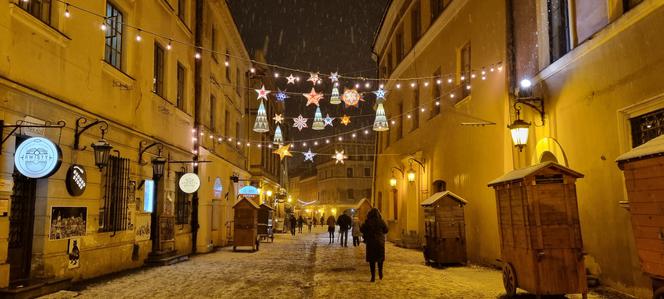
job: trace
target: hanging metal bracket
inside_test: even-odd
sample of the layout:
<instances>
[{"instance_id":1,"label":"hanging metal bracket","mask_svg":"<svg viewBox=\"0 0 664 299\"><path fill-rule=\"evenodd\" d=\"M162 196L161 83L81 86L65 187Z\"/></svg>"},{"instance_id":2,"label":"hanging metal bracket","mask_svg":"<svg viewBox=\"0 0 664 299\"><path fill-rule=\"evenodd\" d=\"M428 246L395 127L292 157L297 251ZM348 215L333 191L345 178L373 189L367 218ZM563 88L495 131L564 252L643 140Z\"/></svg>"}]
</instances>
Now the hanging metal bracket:
<instances>
[{"instance_id":1,"label":"hanging metal bracket","mask_svg":"<svg viewBox=\"0 0 664 299\"><path fill-rule=\"evenodd\" d=\"M544 124L544 117L545 113L544 106L544 102L542 98L536 97L527 97L523 98L519 98L515 99L514 106L513 104L515 111L519 112L522 109L516 105L524 105L529 107L536 111L540 114L541 123Z\"/></svg>"},{"instance_id":2,"label":"hanging metal bracket","mask_svg":"<svg viewBox=\"0 0 664 299\"><path fill-rule=\"evenodd\" d=\"M154 142L146 146L143 144L148 144L148 141L140 141L139 144L139 151L138 164L141 165L145 165L148 163L143 161L142 157L145 152L149 149L155 146L157 146L158 150L158 156L161 156L161 152L163 149L163 144L159 142Z\"/></svg>"},{"instance_id":3,"label":"hanging metal bracket","mask_svg":"<svg viewBox=\"0 0 664 299\"><path fill-rule=\"evenodd\" d=\"M87 130L92 127L98 124L100 125L101 139L104 139L105 134L108 129L109 125L106 121L100 120L96 120L92 123L85 125L89 121L83 117L79 117L76 121L75 133L74 140L74 149L82 151L86 149L86 145L85 147L79 149L80 136Z\"/></svg>"},{"instance_id":4,"label":"hanging metal bracket","mask_svg":"<svg viewBox=\"0 0 664 299\"><path fill-rule=\"evenodd\" d=\"M0 120L0 130L2 139L0 143L0 155L2 151L2 145L20 128L62 128L66 126L66 122L62 120L58 121L56 125L47 124L41 125L29 124L25 124L28 123L22 120L17 121L15 125L5 125L4 120ZM4 133L4 128L13 128L5 137Z\"/></svg>"}]
</instances>

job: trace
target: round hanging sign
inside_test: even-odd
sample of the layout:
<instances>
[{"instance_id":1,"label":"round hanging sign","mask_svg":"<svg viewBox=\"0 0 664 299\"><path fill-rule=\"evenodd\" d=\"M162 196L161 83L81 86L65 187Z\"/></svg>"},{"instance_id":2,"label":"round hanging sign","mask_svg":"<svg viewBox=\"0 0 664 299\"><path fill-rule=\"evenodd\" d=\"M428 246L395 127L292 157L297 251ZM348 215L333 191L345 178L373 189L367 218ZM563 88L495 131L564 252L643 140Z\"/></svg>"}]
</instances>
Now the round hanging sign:
<instances>
[{"instance_id":1,"label":"round hanging sign","mask_svg":"<svg viewBox=\"0 0 664 299\"><path fill-rule=\"evenodd\" d=\"M86 173L84 169L81 165L73 164L68 170L66 176L66 186L69 194L73 196L78 196L82 195L86 188L87 180Z\"/></svg>"},{"instance_id":2,"label":"round hanging sign","mask_svg":"<svg viewBox=\"0 0 664 299\"><path fill-rule=\"evenodd\" d=\"M60 148L51 141L43 137L31 137L22 142L17 148L14 157L15 166L18 171L25 176L31 178L43 178L51 176L59 169L62 159L62 153Z\"/></svg>"},{"instance_id":3,"label":"round hanging sign","mask_svg":"<svg viewBox=\"0 0 664 299\"><path fill-rule=\"evenodd\" d=\"M200 185L200 181L199 177L195 174L193 173L186 173L180 178L179 182L179 186L182 191L186 193L191 193L195 192L199 189Z\"/></svg>"}]
</instances>

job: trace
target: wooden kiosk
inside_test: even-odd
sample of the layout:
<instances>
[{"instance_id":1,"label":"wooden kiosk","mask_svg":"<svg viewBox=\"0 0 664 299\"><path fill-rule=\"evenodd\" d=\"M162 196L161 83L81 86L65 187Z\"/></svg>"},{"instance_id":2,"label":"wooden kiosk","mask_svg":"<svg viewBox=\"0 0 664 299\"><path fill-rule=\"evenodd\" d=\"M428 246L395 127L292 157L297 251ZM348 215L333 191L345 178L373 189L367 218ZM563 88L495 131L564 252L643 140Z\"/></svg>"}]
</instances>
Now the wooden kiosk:
<instances>
[{"instance_id":1,"label":"wooden kiosk","mask_svg":"<svg viewBox=\"0 0 664 299\"><path fill-rule=\"evenodd\" d=\"M586 299L587 289L586 275L583 259L584 253L579 220L575 181L584 175L553 162L547 162L512 171L488 184L495 189L503 268L503 281L507 296L514 296L518 287L536 295L555 295L581 293Z\"/></svg>"},{"instance_id":2,"label":"wooden kiosk","mask_svg":"<svg viewBox=\"0 0 664 299\"><path fill-rule=\"evenodd\" d=\"M258 234L258 212L260 208L253 200L243 197L233 206L234 212L234 228L233 251L236 251L237 247L244 246L250 246L253 252L254 251L258 250L259 245Z\"/></svg>"},{"instance_id":3,"label":"wooden kiosk","mask_svg":"<svg viewBox=\"0 0 664 299\"><path fill-rule=\"evenodd\" d=\"M449 191L435 193L420 204L424 209L424 219L426 244L423 251L426 265L457 264L467 262L465 229L464 214L464 207L468 202L459 196Z\"/></svg>"},{"instance_id":4,"label":"wooden kiosk","mask_svg":"<svg viewBox=\"0 0 664 299\"><path fill-rule=\"evenodd\" d=\"M273 217L274 209L266 204L264 203L259 206L258 217L258 235L261 240L265 240L270 239L272 243L274 239L273 230Z\"/></svg>"},{"instance_id":5,"label":"wooden kiosk","mask_svg":"<svg viewBox=\"0 0 664 299\"><path fill-rule=\"evenodd\" d=\"M367 217L368 212L373 208L371 204L367 198L362 198L355 207L356 212L354 214L358 216L360 223L364 223Z\"/></svg>"},{"instance_id":6,"label":"wooden kiosk","mask_svg":"<svg viewBox=\"0 0 664 299\"><path fill-rule=\"evenodd\" d=\"M625 183L629 202L626 204L631 215L631 222L642 270L652 278L653 298L664 298L664 248L663 244L664 234L664 134L620 156L616 160L620 169L624 171Z\"/></svg>"}]
</instances>

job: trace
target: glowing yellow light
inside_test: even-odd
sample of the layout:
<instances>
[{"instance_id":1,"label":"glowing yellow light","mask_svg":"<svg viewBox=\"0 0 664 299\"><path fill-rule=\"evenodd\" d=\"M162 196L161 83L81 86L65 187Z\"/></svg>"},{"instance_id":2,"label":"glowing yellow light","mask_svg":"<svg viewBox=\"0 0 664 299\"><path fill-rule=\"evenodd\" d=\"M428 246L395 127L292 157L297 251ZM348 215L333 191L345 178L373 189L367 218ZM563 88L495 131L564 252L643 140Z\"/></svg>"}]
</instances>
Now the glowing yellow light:
<instances>
[{"instance_id":1,"label":"glowing yellow light","mask_svg":"<svg viewBox=\"0 0 664 299\"><path fill-rule=\"evenodd\" d=\"M274 193L270 190L269 189L266 193L268 197L271 197L273 194Z\"/></svg>"},{"instance_id":2,"label":"glowing yellow light","mask_svg":"<svg viewBox=\"0 0 664 299\"><path fill-rule=\"evenodd\" d=\"M416 177L416 174L414 170L412 169L410 169L407 174L408 181L410 182L414 182Z\"/></svg>"},{"instance_id":3,"label":"glowing yellow light","mask_svg":"<svg viewBox=\"0 0 664 299\"><path fill-rule=\"evenodd\" d=\"M389 181L390 186L392 187L396 187L397 183L397 179L393 177L393 179L392 177Z\"/></svg>"}]
</instances>

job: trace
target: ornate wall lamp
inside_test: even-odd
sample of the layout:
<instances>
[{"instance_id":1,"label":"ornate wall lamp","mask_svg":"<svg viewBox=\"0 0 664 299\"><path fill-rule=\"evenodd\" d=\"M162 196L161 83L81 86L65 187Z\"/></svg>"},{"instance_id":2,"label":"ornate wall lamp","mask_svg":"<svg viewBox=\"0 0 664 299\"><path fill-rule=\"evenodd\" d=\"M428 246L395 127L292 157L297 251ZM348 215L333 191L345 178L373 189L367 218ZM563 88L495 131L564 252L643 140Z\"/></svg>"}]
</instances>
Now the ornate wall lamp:
<instances>
[{"instance_id":1,"label":"ornate wall lamp","mask_svg":"<svg viewBox=\"0 0 664 299\"><path fill-rule=\"evenodd\" d=\"M163 144L158 142L154 142L148 145L147 146L148 141L140 141L139 144L139 154L138 161L139 165L145 165L148 163L143 161L142 157L145 152L152 147L157 146L158 150L158 155L151 160L153 171L153 177L157 179L163 176L164 171L164 167L167 161L167 158L162 157L161 153L163 149Z\"/></svg>"},{"instance_id":2,"label":"ornate wall lamp","mask_svg":"<svg viewBox=\"0 0 664 299\"><path fill-rule=\"evenodd\" d=\"M395 175L394 172L395 169L401 173L401 177L403 178L405 174L404 173L403 169L402 169L398 167L392 167L391 173L392 171L392 176L389 181L390 186L395 190L398 182L398 180Z\"/></svg>"},{"instance_id":3,"label":"ornate wall lamp","mask_svg":"<svg viewBox=\"0 0 664 299\"><path fill-rule=\"evenodd\" d=\"M533 84L529 80L525 79L521 81L521 87L523 90L516 91L518 95L528 95L525 97L518 97L516 98L513 106L515 111L516 119L509 125L508 125L515 148L516 146L521 152L528 142L529 130L531 123L525 121L520 118L520 112L521 108L520 105L524 105L529 107L536 111L540 114L541 123L544 124L544 103L542 98L529 96L531 95L530 88Z\"/></svg>"},{"instance_id":4,"label":"ornate wall lamp","mask_svg":"<svg viewBox=\"0 0 664 299\"><path fill-rule=\"evenodd\" d=\"M113 147L104 139L105 134L108 129L109 125L106 121L100 120L96 120L88 124L85 124L89 121L83 117L79 117L76 122L74 141L74 149L82 151L86 149L86 145L82 148L79 147L80 141L80 136L87 130L94 126L98 125L101 132L101 139L91 145L94 151L94 155L95 165L99 168L100 172L104 167L108 165L108 161L110 156L110 152Z\"/></svg>"},{"instance_id":5,"label":"ornate wall lamp","mask_svg":"<svg viewBox=\"0 0 664 299\"><path fill-rule=\"evenodd\" d=\"M410 167L407 173L407 178L410 183L414 182L416 178L416 173L412 166L414 164L411 162L414 162L420 166L422 168L423 172L425 172L425 168L422 162L419 161L411 157L408 159L409 163L409 167Z\"/></svg>"}]
</instances>

